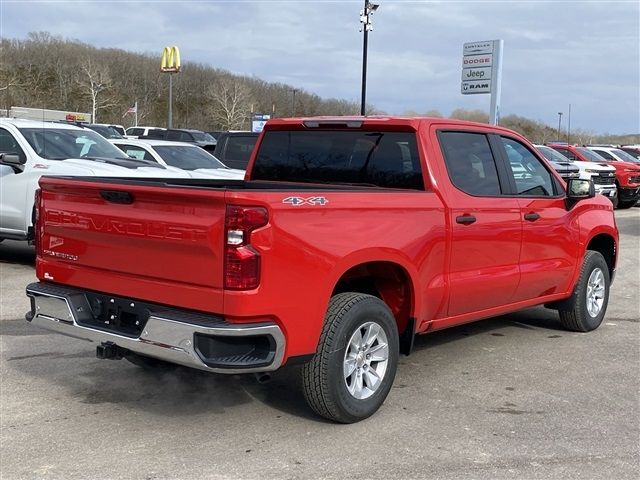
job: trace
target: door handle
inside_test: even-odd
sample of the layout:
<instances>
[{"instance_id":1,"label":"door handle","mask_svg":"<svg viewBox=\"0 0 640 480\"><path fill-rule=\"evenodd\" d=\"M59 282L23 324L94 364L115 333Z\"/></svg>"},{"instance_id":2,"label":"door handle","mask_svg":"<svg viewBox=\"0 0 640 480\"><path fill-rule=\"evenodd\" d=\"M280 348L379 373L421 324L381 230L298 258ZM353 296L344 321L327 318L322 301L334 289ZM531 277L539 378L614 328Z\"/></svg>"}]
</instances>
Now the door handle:
<instances>
[{"instance_id":1,"label":"door handle","mask_svg":"<svg viewBox=\"0 0 640 480\"><path fill-rule=\"evenodd\" d=\"M476 222L476 217L472 215L464 214L466 215L457 216L456 218L456 222L460 224L467 225L474 224L472 223Z\"/></svg>"},{"instance_id":2,"label":"door handle","mask_svg":"<svg viewBox=\"0 0 640 480\"><path fill-rule=\"evenodd\" d=\"M540 215L534 212L531 212L524 215L524 219L532 222L538 220L540 217Z\"/></svg>"}]
</instances>

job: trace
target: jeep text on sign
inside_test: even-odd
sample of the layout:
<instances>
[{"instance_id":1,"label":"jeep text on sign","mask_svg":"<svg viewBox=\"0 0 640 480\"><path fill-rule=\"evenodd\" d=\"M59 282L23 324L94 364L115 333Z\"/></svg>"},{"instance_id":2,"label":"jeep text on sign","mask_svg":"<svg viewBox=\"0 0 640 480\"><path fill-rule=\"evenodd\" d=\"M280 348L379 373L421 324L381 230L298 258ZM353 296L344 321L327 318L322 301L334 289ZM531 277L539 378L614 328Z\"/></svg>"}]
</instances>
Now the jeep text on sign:
<instances>
[{"instance_id":1,"label":"jeep text on sign","mask_svg":"<svg viewBox=\"0 0 640 480\"><path fill-rule=\"evenodd\" d=\"M462 70L462 81L477 80L490 80L491 76L492 68L490 67L481 67L479 68L466 68Z\"/></svg>"}]
</instances>

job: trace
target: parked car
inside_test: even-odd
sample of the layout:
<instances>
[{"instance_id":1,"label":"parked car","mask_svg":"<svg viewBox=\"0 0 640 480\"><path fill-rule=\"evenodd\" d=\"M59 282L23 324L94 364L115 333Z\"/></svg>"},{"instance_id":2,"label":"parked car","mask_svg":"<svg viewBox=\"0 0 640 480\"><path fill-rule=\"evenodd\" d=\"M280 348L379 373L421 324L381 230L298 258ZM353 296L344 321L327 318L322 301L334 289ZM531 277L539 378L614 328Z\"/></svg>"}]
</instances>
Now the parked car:
<instances>
[{"instance_id":1,"label":"parked car","mask_svg":"<svg viewBox=\"0 0 640 480\"><path fill-rule=\"evenodd\" d=\"M582 178L591 179L592 175L589 174L581 176L580 168L573 162L558 152L548 147L541 145L534 145L537 149L550 163L565 181L571 178Z\"/></svg>"},{"instance_id":2,"label":"parked car","mask_svg":"<svg viewBox=\"0 0 640 480\"><path fill-rule=\"evenodd\" d=\"M540 145L535 145L539 152L548 160L553 164L563 164L568 162L579 169L579 178L592 180L595 187L596 193L601 194L611 199L615 206L617 202L617 188L615 182L615 168L591 162L586 162L578 160L571 160L561 152L548 146Z\"/></svg>"},{"instance_id":3,"label":"parked car","mask_svg":"<svg viewBox=\"0 0 640 480\"><path fill-rule=\"evenodd\" d=\"M98 133L102 136L107 139L119 139L123 137L115 127L108 125L97 124L81 123L83 124L74 123L75 125L90 129Z\"/></svg>"},{"instance_id":4,"label":"parked car","mask_svg":"<svg viewBox=\"0 0 640 480\"><path fill-rule=\"evenodd\" d=\"M615 162L609 162L603 157L596 152L584 147L577 146L558 143L547 144L569 158L580 161L591 162L592 165L599 165L613 167L615 171L614 176L614 183L616 187L616 193L615 197L610 197L615 208L629 208L635 204L637 200L636 196L637 190L637 186L631 172L625 172L623 168L616 166ZM601 180L608 183L612 177L605 177Z\"/></svg>"},{"instance_id":5,"label":"parked car","mask_svg":"<svg viewBox=\"0 0 640 480\"><path fill-rule=\"evenodd\" d=\"M592 181L572 178L566 183L526 139L511 130L489 125L438 118L350 118L272 119L265 127L245 181L171 181L103 179L89 182L68 178L43 177L38 208L37 282L26 287L32 305L26 319L34 325L95 342L98 358L127 359L146 368L164 369L169 362L223 374L256 373L263 379L284 365L299 364L304 395L311 408L321 416L346 424L368 418L381 406L391 389L401 353L410 354L414 336L541 304L559 311L561 323L570 331L588 332L603 322L620 249L611 202L594 192ZM533 174L517 178L506 152L518 152L520 165ZM116 203L103 192L114 192Z\"/></svg>"},{"instance_id":6,"label":"parked car","mask_svg":"<svg viewBox=\"0 0 640 480\"><path fill-rule=\"evenodd\" d=\"M104 138L89 128L60 123L12 119L0 119L0 205L0 239L33 240L34 202L34 193L38 186L38 181L42 175L121 177L149 177L188 178L189 174L177 169L168 169L156 163L129 158Z\"/></svg>"},{"instance_id":7,"label":"parked car","mask_svg":"<svg viewBox=\"0 0 640 480\"><path fill-rule=\"evenodd\" d=\"M170 166L197 173L210 178L225 179L243 179L245 175L245 170L230 169L215 157L203 149L193 144L160 140L138 140L120 139L111 142L129 156L135 158L157 162L165 166Z\"/></svg>"},{"instance_id":8,"label":"parked car","mask_svg":"<svg viewBox=\"0 0 640 480\"><path fill-rule=\"evenodd\" d=\"M612 147L588 146L586 147L597 153L601 156L607 160L611 162L615 161L626 162L636 164L640 164L640 161L634 156L626 152L622 148Z\"/></svg>"},{"instance_id":9,"label":"parked car","mask_svg":"<svg viewBox=\"0 0 640 480\"><path fill-rule=\"evenodd\" d=\"M163 131L153 130L149 131L147 135L138 137L140 139L152 139L159 140L176 141L190 143L198 146L212 153L213 153L216 147L216 140L210 135L202 131L189 129L168 129Z\"/></svg>"},{"instance_id":10,"label":"parked car","mask_svg":"<svg viewBox=\"0 0 640 480\"><path fill-rule=\"evenodd\" d=\"M640 161L640 145L624 145L626 146L621 146L620 149L636 158L636 160Z\"/></svg>"},{"instance_id":11,"label":"parked car","mask_svg":"<svg viewBox=\"0 0 640 480\"><path fill-rule=\"evenodd\" d=\"M253 149L259 135L258 133L248 132L223 132L217 138L217 145L214 152L217 158L226 165L232 168L242 169L246 169Z\"/></svg>"},{"instance_id":12,"label":"parked car","mask_svg":"<svg viewBox=\"0 0 640 480\"><path fill-rule=\"evenodd\" d=\"M146 136L150 134L150 132L157 131L164 131L165 128L158 127L140 126L130 127L130 128L126 129L126 133L125 138L133 139L138 138L142 136Z\"/></svg>"},{"instance_id":13,"label":"parked car","mask_svg":"<svg viewBox=\"0 0 640 480\"><path fill-rule=\"evenodd\" d=\"M113 129L117 132L123 137L127 134L126 133L124 126L117 124L94 123L93 125L96 125L109 127Z\"/></svg>"}]
</instances>

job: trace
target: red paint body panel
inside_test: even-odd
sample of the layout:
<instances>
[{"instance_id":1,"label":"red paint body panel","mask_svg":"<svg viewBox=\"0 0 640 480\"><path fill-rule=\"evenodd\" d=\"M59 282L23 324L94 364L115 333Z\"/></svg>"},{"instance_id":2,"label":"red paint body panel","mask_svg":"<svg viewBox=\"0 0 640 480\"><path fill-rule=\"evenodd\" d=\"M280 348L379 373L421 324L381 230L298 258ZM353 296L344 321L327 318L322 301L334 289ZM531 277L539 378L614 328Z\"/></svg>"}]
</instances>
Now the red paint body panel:
<instances>
[{"instance_id":1,"label":"red paint body panel","mask_svg":"<svg viewBox=\"0 0 640 480\"><path fill-rule=\"evenodd\" d=\"M567 211L563 197L539 199L509 197L475 198L456 189L449 180L435 130L450 128L508 135L528 144L521 136L502 128L441 119L366 118L362 129L416 131L426 191L379 189L304 189L304 197L323 196L329 201L323 206L283 204L283 199L300 192L294 184L282 182L278 188L226 187L145 185L140 182L104 181L42 177L41 182L43 211L39 222L44 253L37 258L38 279L184 308L224 315L228 321L242 323L269 320L279 323L286 337L286 357L309 354L316 350L328 302L338 282L351 268L371 262L389 262L403 271L410 284L409 315L416 319L416 332L423 332L568 297L573 290L587 243L595 234L604 233L619 241L610 203L605 198L586 199ZM226 205L258 206L268 209L269 223L251 233L251 245L261 256L261 280L258 288L246 291L224 290L224 218ZM269 121L266 130L304 130L303 119ZM133 198L131 205L104 201L101 191L127 191ZM479 220L470 226L456 223L456 216L471 213ZM541 220L533 224L521 220L526 212L540 213ZM256 144L247 175L255 161L264 132Z\"/></svg>"}]
</instances>

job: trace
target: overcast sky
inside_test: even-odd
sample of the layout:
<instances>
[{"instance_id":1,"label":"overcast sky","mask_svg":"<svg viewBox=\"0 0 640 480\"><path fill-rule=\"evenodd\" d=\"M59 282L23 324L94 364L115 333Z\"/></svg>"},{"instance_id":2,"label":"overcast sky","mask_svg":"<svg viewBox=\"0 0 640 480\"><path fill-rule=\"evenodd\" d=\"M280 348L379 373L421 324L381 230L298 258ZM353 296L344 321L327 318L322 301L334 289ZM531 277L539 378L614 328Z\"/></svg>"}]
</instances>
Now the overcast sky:
<instances>
[{"instance_id":1,"label":"overcast sky","mask_svg":"<svg viewBox=\"0 0 640 480\"><path fill-rule=\"evenodd\" d=\"M640 10L639 1L443 1L373 0L381 5L373 18L374 29L369 36L367 102L388 113L437 110L448 116L454 108L489 110L489 95L460 95L462 43L503 38L505 42L501 115L514 113L557 126L558 112L562 111L564 129L570 103L572 128L590 129L600 133L640 133ZM97 46L160 54L164 45L179 45L183 61L195 61L241 74L289 84L321 96L360 101L363 35L358 30L363 1L285 0L118 1L0 0L0 36L23 39L29 31L46 31Z\"/></svg>"}]
</instances>

